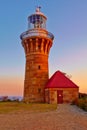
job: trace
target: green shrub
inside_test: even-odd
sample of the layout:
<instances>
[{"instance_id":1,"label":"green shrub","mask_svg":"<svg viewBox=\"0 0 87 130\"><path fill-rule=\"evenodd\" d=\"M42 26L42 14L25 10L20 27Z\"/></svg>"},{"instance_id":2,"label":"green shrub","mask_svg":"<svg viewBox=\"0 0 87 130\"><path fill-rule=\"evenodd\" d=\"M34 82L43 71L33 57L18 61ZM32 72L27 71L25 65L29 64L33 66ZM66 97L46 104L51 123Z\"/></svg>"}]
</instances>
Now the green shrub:
<instances>
[{"instance_id":1,"label":"green shrub","mask_svg":"<svg viewBox=\"0 0 87 130\"><path fill-rule=\"evenodd\" d=\"M77 106L86 111L87 111L87 99L82 98L78 100L78 102Z\"/></svg>"}]
</instances>

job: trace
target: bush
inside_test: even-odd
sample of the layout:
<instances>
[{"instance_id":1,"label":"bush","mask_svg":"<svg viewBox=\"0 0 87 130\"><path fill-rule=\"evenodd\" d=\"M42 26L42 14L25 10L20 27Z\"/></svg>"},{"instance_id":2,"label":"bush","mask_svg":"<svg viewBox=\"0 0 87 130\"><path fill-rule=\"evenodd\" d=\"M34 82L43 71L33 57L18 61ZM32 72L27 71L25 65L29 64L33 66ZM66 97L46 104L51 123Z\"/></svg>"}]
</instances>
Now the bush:
<instances>
[{"instance_id":1,"label":"bush","mask_svg":"<svg viewBox=\"0 0 87 130\"><path fill-rule=\"evenodd\" d=\"M87 111L87 99L85 98L86 99L82 98L78 100L78 102L77 106L86 111Z\"/></svg>"}]
</instances>

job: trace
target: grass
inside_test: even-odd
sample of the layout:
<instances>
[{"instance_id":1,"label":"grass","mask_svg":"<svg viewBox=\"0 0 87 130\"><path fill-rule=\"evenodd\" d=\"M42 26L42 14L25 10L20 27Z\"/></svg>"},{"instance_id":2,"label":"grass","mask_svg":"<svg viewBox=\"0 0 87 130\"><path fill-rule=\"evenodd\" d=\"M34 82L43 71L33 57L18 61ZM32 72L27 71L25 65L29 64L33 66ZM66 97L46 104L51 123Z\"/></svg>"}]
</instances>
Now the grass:
<instances>
[{"instance_id":1,"label":"grass","mask_svg":"<svg viewBox=\"0 0 87 130\"><path fill-rule=\"evenodd\" d=\"M4 114L9 113L16 112L14 113L19 112L23 112L21 111L30 112L44 112L56 110L57 106L56 104L38 104L32 103L34 104L29 103L31 104L26 104L22 102L0 102L0 114L2 114L6 113Z\"/></svg>"}]
</instances>

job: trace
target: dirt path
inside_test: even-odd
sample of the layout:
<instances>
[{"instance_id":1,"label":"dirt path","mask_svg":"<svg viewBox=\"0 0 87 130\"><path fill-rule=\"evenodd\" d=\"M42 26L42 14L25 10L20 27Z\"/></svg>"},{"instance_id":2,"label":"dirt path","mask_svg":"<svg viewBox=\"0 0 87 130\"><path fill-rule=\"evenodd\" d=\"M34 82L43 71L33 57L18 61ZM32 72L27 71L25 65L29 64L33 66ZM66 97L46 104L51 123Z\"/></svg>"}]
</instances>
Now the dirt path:
<instances>
[{"instance_id":1,"label":"dirt path","mask_svg":"<svg viewBox=\"0 0 87 130\"><path fill-rule=\"evenodd\" d=\"M87 112L85 112L75 106L63 104L64 105L58 105L58 109L55 111L39 113L33 113L23 112L7 114L0 114L0 130L87 130Z\"/></svg>"}]
</instances>

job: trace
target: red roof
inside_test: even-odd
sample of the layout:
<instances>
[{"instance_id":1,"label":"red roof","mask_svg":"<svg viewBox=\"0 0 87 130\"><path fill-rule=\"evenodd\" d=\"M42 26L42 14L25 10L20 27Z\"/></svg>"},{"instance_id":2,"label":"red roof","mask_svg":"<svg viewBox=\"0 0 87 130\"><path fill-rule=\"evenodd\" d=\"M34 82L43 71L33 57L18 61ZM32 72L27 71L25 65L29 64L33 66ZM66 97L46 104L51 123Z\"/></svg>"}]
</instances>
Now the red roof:
<instances>
[{"instance_id":1,"label":"red roof","mask_svg":"<svg viewBox=\"0 0 87 130\"><path fill-rule=\"evenodd\" d=\"M78 86L69 79L65 74L65 73L58 71L56 71L53 75L48 81L48 83L47 83L45 88L78 88Z\"/></svg>"}]
</instances>

